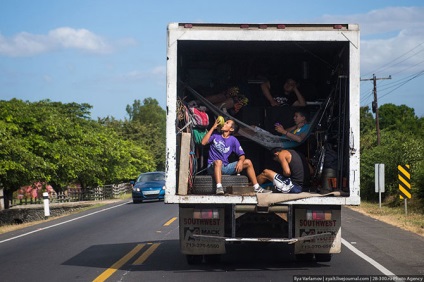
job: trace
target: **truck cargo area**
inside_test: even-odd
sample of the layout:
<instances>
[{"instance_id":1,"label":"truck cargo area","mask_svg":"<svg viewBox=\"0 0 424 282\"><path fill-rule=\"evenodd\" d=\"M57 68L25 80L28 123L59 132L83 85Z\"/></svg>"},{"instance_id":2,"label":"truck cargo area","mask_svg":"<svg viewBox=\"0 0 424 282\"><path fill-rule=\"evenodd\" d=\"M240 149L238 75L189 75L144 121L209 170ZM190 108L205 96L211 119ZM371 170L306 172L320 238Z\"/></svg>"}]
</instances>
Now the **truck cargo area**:
<instances>
[{"instance_id":1,"label":"truck cargo area","mask_svg":"<svg viewBox=\"0 0 424 282\"><path fill-rule=\"evenodd\" d=\"M248 159L252 160L257 175L265 168L277 171L282 170L274 160L270 151L276 143L262 141L256 130L263 130L278 137L274 124L278 122L287 128L294 124L293 117L296 107L271 107L261 90L261 84L267 79L274 82L273 87L283 87L285 79L292 78L298 83L298 88L306 101L306 106L300 108L307 113L311 128L307 138L293 149L303 153L313 168L310 185L304 188L301 198L307 197L306 193L349 198L352 192L351 186L358 179L352 179L350 157L355 150L351 128L352 103L350 82L351 76L351 48L358 48L351 41L317 40L280 40L291 29L301 32L303 26L295 25L280 31L276 25L266 27L279 34L273 39L259 36L253 40L247 40L241 35L225 39L226 33L241 27L227 25L220 39L209 39L201 34L206 29L206 33L213 29L194 25L186 29L188 33L195 33L199 27L199 39L192 38L185 40L181 36L176 42L175 79L176 103L177 133L189 132L191 137L187 187L178 190L176 194L191 196L214 194L213 179L207 179L205 169L207 165L208 147L201 145L194 139L208 128L196 127L191 122L189 106L191 102L201 107L205 106L211 124L218 115L234 119L241 128L235 136L239 139ZM232 109L226 109L225 104L210 106L205 99L230 88L236 88L248 102L237 112ZM227 191L227 196L252 195L252 190L241 188L247 184L243 182L230 181ZM180 162L181 138L177 137L177 168ZM320 26L319 29L335 31L333 26ZM259 26L252 26L248 28L261 30ZM182 23L179 28L184 28Z\"/></svg>"}]
</instances>

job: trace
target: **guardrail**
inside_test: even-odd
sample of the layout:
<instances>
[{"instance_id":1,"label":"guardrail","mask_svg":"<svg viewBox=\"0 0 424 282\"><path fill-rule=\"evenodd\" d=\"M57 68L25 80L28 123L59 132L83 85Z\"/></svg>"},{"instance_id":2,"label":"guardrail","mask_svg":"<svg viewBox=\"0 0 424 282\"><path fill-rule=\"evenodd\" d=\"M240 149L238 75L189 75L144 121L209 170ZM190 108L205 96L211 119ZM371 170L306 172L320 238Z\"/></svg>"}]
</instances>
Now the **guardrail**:
<instances>
[{"instance_id":1,"label":"guardrail","mask_svg":"<svg viewBox=\"0 0 424 282\"><path fill-rule=\"evenodd\" d=\"M65 191L56 193L55 191L49 193L49 198L50 202L54 203L55 202L60 203L65 202L88 201L99 201L103 200L120 198L123 195L127 193L131 193L132 185L129 183L121 183L119 184L113 184L105 185L101 187L89 187L85 189L68 187L63 190ZM37 196L35 197L28 195L26 198L25 195L18 195L18 197L13 199L13 205L26 204L40 204L42 201L42 197L41 193L37 193Z\"/></svg>"}]
</instances>

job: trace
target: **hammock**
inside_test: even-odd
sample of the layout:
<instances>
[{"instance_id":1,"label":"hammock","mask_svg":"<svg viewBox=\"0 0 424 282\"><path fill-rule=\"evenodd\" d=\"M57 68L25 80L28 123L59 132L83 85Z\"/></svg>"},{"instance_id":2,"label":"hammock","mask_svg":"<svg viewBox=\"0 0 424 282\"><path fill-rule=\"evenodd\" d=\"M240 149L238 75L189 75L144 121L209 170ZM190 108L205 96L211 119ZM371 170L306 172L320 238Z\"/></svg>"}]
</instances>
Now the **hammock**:
<instances>
[{"instance_id":1,"label":"hammock","mask_svg":"<svg viewBox=\"0 0 424 282\"><path fill-rule=\"evenodd\" d=\"M235 121L239 127L238 134L249 139L270 150L277 148L281 148L288 149L297 147L301 145L309 136L318 123L321 121L322 117L318 118L325 110L329 104L331 95L330 94L325 103L321 104L319 109L314 115L310 123L310 125L305 137L301 142L297 142L293 141L281 136L273 134L263 129L256 126L251 126L239 120L232 116L227 112L222 110L213 104L191 87L188 85L183 83L186 89L192 94L207 108L217 116L221 115L226 119L230 119Z\"/></svg>"}]
</instances>

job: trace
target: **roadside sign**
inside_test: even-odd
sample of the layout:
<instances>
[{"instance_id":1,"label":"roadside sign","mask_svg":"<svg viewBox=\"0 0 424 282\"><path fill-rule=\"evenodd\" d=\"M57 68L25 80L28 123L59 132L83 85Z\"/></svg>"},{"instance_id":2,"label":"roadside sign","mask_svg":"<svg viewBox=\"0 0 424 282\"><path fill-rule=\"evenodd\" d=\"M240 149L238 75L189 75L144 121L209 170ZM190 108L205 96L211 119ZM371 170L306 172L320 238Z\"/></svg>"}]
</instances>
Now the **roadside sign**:
<instances>
[{"instance_id":1,"label":"roadside sign","mask_svg":"<svg viewBox=\"0 0 424 282\"><path fill-rule=\"evenodd\" d=\"M375 192L378 193L380 192L383 193L385 192L385 165L383 164L375 164Z\"/></svg>"},{"instance_id":2,"label":"roadside sign","mask_svg":"<svg viewBox=\"0 0 424 282\"><path fill-rule=\"evenodd\" d=\"M379 194L379 206L381 209L381 193L384 193L385 191L385 165L383 164L375 164L375 192Z\"/></svg>"},{"instance_id":3,"label":"roadside sign","mask_svg":"<svg viewBox=\"0 0 424 282\"><path fill-rule=\"evenodd\" d=\"M411 198L412 197L411 193L411 189L410 178L411 178L410 173L410 165L398 165L398 174L400 198L401 199Z\"/></svg>"}]
</instances>

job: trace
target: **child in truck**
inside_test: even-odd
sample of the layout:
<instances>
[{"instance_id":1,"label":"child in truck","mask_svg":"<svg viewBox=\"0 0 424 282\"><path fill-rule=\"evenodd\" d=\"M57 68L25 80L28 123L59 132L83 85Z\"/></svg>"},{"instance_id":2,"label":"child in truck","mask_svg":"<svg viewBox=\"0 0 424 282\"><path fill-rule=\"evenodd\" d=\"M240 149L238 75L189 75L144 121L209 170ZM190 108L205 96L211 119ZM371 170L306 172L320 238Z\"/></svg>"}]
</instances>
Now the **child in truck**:
<instances>
[{"instance_id":1,"label":"child in truck","mask_svg":"<svg viewBox=\"0 0 424 282\"><path fill-rule=\"evenodd\" d=\"M262 184L268 181L272 182L276 191L283 193L298 193L302 192L303 188L309 186L310 174L310 168L304 156L300 153L294 150L285 150L282 148L276 148L271 151L275 159L281 166L282 170L281 174L269 169L265 169L257 178L258 182Z\"/></svg>"},{"instance_id":2,"label":"child in truck","mask_svg":"<svg viewBox=\"0 0 424 282\"><path fill-rule=\"evenodd\" d=\"M225 122L220 129L221 133L213 133L218 128L219 123L217 118L215 122L201 141L202 145L210 144L208 162L208 167L207 169L208 173L214 177L216 182L216 194L221 195L225 193L222 184L222 175L232 175L240 172L245 169L249 180L252 182L255 192L260 193L266 192L269 190L265 190L259 186L251 160L245 158L245 154L237 138L231 135L238 130L237 124L232 120L230 119ZM229 158L232 153L235 153L238 157L238 161L229 163Z\"/></svg>"},{"instance_id":3,"label":"child in truck","mask_svg":"<svg viewBox=\"0 0 424 282\"><path fill-rule=\"evenodd\" d=\"M294 147L303 141L307 135L307 134L310 129L310 125L308 124L308 120L306 112L302 110L296 110L293 118L295 125L287 129L282 125L278 123L275 124L275 131L276 131L284 136L282 148L289 148Z\"/></svg>"}]
</instances>

